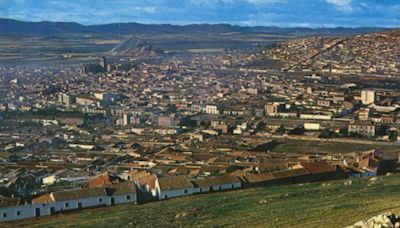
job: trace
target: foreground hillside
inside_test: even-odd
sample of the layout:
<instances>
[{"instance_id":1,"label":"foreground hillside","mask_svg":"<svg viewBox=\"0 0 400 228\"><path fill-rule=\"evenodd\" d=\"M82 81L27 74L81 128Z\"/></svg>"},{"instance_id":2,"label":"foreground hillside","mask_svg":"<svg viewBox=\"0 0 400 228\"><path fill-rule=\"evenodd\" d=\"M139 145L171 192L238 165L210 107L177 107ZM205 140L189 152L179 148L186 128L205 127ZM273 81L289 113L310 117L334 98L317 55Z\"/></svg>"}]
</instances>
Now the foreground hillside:
<instances>
[{"instance_id":1,"label":"foreground hillside","mask_svg":"<svg viewBox=\"0 0 400 228\"><path fill-rule=\"evenodd\" d=\"M242 226L293 227L338 227L352 224L359 220L373 216L385 211L400 212L400 175L392 175L378 178L354 180L350 185L349 180L344 180L332 182L250 189L211 194L200 195L171 199L167 201L150 203L142 205L129 205L92 209L47 217L5 224L9 227L20 226L39 226L52 227L71 226L82 227L97 226L104 227L108 226L117 227L123 226L148 227L179 226L198 226L209 227L215 225L238 227Z\"/></svg>"}]
</instances>

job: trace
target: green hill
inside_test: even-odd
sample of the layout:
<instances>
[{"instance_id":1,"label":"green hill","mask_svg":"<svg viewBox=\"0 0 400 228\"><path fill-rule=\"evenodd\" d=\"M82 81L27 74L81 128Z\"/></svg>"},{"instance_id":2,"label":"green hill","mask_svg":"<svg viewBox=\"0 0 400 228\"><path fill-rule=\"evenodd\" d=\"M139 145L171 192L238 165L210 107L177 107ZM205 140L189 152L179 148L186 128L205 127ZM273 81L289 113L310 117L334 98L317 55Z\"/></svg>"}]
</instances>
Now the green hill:
<instances>
[{"instance_id":1,"label":"green hill","mask_svg":"<svg viewBox=\"0 0 400 228\"><path fill-rule=\"evenodd\" d=\"M139 205L127 205L104 208L91 209L35 219L31 219L20 222L5 224L11 227L18 226L33 226L56 227L66 226L85 227L122 227L126 226L133 227L173 227L182 226L187 227L191 226L212 227L218 226L241 227L339 227L352 224L364 218L368 218L385 211L400 212L400 174L369 179L361 179L355 180L349 185L348 180L318 183L248 189L210 194L198 195Z\"/></svg>"}]
</instances>

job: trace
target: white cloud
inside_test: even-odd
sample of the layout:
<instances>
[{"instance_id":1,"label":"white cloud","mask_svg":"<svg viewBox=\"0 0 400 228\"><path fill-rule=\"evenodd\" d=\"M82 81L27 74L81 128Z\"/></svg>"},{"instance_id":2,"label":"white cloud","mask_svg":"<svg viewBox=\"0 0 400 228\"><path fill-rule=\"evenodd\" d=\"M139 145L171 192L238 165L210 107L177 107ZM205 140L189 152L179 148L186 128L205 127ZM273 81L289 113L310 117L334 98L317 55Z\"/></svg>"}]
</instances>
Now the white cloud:
<instances>
[{"instance_id":1,"label":"white cloud","mask_svg":"<svg viewBox=\"0 0 400 228\"><path fill-rule=\"evenodd\" d=\"M249 3L254 4L269 4L282 3L286 3L286 0L245 0Z\"/></svg>"},{"instance_id":2,"label":"white cloud","mask_svg":"<svg viewBox=\"0 0 400 228\"><path fill-rule=\"evenodd\" d=\"M344 12L351 12L355 9L352 6L352 0L325 0L326 2L334 5L337 10Z\"/></svg>"},{"instance_id":3,"label":"white cloud","mask_svg":"<svg viewBox=\"0 0 400 228\"><path fill-rule=\"evenodd\" d=\"M147 6L143 7L138 6L138 7L133 8L138 11L141 11L146 13L153 14L156 12L156 7Z\"/></svg>"},{"instance_id":4,"label":"white cloud","mask_svg":"<svg viewBox=\"0 0 400 228\"><path fill-rule=\"evenodd\" d=\"M232 4L239 3L237 4L243 3L247 3L257 5L266 4L285 3L288 1L286 0L190 0L191 3L197 5L210 5L223 3L226 4Z\"/></svg>"}]
</instances>

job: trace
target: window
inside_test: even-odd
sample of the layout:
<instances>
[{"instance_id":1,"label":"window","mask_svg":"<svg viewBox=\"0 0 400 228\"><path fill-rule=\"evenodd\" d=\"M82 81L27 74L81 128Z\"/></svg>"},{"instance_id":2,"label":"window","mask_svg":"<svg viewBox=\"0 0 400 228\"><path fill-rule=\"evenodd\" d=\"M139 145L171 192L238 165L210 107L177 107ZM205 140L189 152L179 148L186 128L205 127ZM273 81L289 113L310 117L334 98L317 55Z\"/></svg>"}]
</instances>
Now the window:
<instances>
[{"instance_id":1,"label":"window","mask_svg":"<svg viewBox=\"0 0 400 228\"><path fill-rule=\"evenodd\" d=\"M184 189L184 194L187 194L188 192L188 190L186 189Z\"/></svg>"},{"instance_id":2,"label":"window","mask_svg":"<svg viewBox=\"0 0 400 228\"><path fill-rule=\"evenodd\" d=\"M103 202L103 200L104 199L100 198L98 200L99 203Z\"/></svg>"},{"instance_id":3,"label":"window","mask_svg":"<svg viewBox=\"0 0 400 228\"><path fill-rule=\"evenodd\" d=\"M69 203L65 203L65 207L69 207Z\"/></svg>"},{"instance_id":4,"label":"window","mask_svg":"<svg viewBox=\"0 0 400 228\"><path fill-rule=\"evenodd\" d=\"M128 200L132 199L131 198L131 195L127 195L126 198Z\"/></svg>"},{"instance_id":5,"label":"window","mask_svg":"<svg viewBox=\"0 0 400 228\"><path fill-rule=\"evenodd\" d=\"M3 213L3 218L6 218L7 217L7 213Z\"/></svg>"},{"instance_id":6,"label":"window","mask_svg":"<svg viewBox=\"0 0 400 228\"><path fill-rule=\"evenodd\" d=\"M19 212L18 210L16 213L17 216L20 216L21 214L20 210Z\"/></svg>"}]
</instances>

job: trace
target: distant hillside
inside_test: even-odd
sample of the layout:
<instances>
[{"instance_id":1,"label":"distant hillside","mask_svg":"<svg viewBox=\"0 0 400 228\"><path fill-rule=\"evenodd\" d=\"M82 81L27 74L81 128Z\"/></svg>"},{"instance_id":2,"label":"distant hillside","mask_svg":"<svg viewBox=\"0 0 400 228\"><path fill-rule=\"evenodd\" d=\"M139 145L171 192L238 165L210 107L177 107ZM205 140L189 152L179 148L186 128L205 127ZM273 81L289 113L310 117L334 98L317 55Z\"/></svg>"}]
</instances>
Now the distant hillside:
<instances>
[{"instance_id":1,"label":"distant hillside","mask_svg":"<svg viewBox=\"0 0 400 228\"><path fill-rule=\"evenodd\" d=\"M89 28L74 22L27 22L19 21L11 19L0 19L0 34L3 35L52 35L56 34L79 33L92 33L97 32Z\"/></svg>"},{"instance_id":2,"label":"distant hillside","mask_svg":"<svg viewBox=\"0 0 400 228\"><path fill-rule=\"evenodd\" d=\"M132 37L119 44L107 53L108 55L119 56L140 57L144 58L151 57L155 57L160 55L164 53L161 49L153 47L153 46L135 37Z\"/></svg>"},{"instance_id":3,"label":"distant hillside","mask_svg":"<svg viewBox=\"0 0 400 228\"><path fill-rule=\"evenodd\" d=\"M266 34L281 35L306 36L313 35L336 36L351 35L386 30L383 28L319 28L315 29L309 28L281 28L272 26L268 27L259 26L255 27L244 27L227 24L194 24L181 26L166 24L158 24L122 23L118 23L99 25L86 26L72 22L26 22L9 19L0 19L0 35L19 35L23 36L34 35L39 35L44 36L66 34L118 34L122 35L137 34L214 34L231 33L254 34L262 33Z\"/></svg>"},{"instance_id":4,"label":"distant hillside","mask_svg":"<svg viewBox=\"0 0 400 228\"><path fill-rule=\"evenodd\" d=\"M335 38L309 37L310 38L294 39L280 43L276 48L269 50L268 55L271 59L279 60L286 70L303 71L321 71L326 72L355 74L359 73L382 74L400 74L400 30L391 30L391 31L372 33L349 37Z\"/></svg>"},{"instance_id":5,"label":"distant hillside","mask_svg":"<svg viewBox=\"0 0 400 228\"><path fill-rule=\"evenodd\" d=\"M375 177L369 179L347 180L319 183L258 188L190 196L140 205L125 205L72 212L26 220L13 223L4 223L5 227L63 227L67 226L84 227L98 226L103 227L109 226L116 227L190 227L194 226L209 227L325 227L342 227L351 225L360 220L369 218L383 212L390 211L397 214L400 212L400 175L396 174L391 176Z\"/></svg>"}]
</instances>

